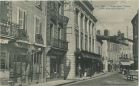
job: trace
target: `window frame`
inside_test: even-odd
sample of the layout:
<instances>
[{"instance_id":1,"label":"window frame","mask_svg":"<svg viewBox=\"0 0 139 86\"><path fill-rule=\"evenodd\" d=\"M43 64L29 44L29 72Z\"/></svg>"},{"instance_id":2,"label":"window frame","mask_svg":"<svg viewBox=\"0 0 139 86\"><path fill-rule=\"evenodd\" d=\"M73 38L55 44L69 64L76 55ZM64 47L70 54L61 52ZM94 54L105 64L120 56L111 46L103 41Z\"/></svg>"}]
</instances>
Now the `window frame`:
<instances>
[{"instance_id":1,"label":"window frame","mask_svg":"<svg viewBox=\"0 0 139 86\"><path fill-rule=\"evenodd\" d=\"M22 27L24 28L18 28L21 29L27 30L27 11L19 7L17 7L17 24L21 25L20 24L20 19L21 21L20 16L20 10L22 14L23 12L22 16L23 14L23 26ZM20 25L19 27L21 27Z\"/></svg>"},{"instance_id":2,"label":"window frame","mask_svg":"<svg viewBox=\"0 0 139 86\"><path fill-rule=\"evenodd\" d=\"M40 17L35 15L34 18L34 26L35 34L42 34L42 22ZM37 23L37 18L38 20L38 26ZM38 28L37 29L37 27L38 27Z\"/></svg>"}]
</instances>

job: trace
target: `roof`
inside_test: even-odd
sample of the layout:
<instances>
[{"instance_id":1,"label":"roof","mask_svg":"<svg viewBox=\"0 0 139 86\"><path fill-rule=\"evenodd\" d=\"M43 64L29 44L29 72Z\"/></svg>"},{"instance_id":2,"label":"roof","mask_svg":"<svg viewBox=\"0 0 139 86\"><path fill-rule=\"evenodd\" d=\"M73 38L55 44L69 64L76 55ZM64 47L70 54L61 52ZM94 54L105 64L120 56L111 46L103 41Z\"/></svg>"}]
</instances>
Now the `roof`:
<instances>
[{"instance_id":1,"label":"roof","mask_svg":"<svg viewBox=\"0 0 139 86\"><path fill-rule=\"evenodd\" d=\"M100 40L105 40L115 43L119 44L128 45L127 42L126 44L124 38L122 38L118 36L114 35L115 36L109 36L97 35L97 38Z\"/></svg>"}]
</instances>

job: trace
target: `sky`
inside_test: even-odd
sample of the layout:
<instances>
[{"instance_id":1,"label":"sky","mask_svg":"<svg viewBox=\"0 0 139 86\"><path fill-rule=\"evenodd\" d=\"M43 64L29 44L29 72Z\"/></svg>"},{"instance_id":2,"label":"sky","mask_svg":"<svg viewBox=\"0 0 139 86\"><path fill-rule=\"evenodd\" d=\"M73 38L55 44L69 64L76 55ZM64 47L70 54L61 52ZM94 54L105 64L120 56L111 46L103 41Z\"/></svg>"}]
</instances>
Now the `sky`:
<instances>
[{"instance_id":1,"label":"sky","mask_svg":"<svg viewBox=\"0 0 139 86\"><path fill-rule=\"evenodd\" d=\"M104 30L104 29L108 29L110 31L110 35L116 35L119 30L124 33L125 37L127 37L131 39L133 39L133 28L131 22L131 21L137 12L137 11L139 8L139 0L93 0L92 3L94 7L93 15L94 13L94 15L97 19L98 20L96 25L96 29L101 31L102 35Z\"/></svg>"}]
</instances>

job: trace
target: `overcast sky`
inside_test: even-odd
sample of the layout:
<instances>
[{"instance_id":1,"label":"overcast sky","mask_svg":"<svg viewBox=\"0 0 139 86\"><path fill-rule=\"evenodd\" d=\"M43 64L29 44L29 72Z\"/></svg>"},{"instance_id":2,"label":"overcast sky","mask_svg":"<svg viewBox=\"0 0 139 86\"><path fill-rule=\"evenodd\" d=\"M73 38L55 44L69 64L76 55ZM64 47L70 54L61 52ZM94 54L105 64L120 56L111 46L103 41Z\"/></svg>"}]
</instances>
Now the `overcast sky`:
<instances>
[{"instance_id":1,"label":"overcast sky","mask_svg":"<svg viewBox=\"0 0 139 86\"><path fill-rule=\"evenodd\" d=\"M120 30L120 31L125 33L125 36L126 38L128 33L128 38L131 38L132 40L132 34L133 36L132 30L133 28L131 22L132 18L134 17L137 12L137 9L139 9L139 3L138 5L139 0L93 0L92 3L95 9L94 8L94 13L93 13L94 15L97 19L98 20L96 28L101 30L101 33L104 33L102 32L104 29L108 29L110 31L110 35L116 35L118 30Z\"/></svg>"}]
</instances>

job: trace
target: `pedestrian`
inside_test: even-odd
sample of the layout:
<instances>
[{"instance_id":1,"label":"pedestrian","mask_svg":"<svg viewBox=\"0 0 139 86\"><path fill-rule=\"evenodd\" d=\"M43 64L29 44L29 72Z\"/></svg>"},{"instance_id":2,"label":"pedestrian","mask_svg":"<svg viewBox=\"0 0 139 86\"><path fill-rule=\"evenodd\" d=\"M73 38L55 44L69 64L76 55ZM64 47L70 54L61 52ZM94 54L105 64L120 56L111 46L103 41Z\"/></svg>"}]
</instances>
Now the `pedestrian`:
<instances>
[{"instance_id":1,"label":"pedestrian","mask_svg":"<svg viewBox=\"0 0 139 86\"><path fill-rule=\"evenodd\" d=\"M85 69L84 76L85 78L87 75L87 69Z\"/></svg>"}]
</instances>

